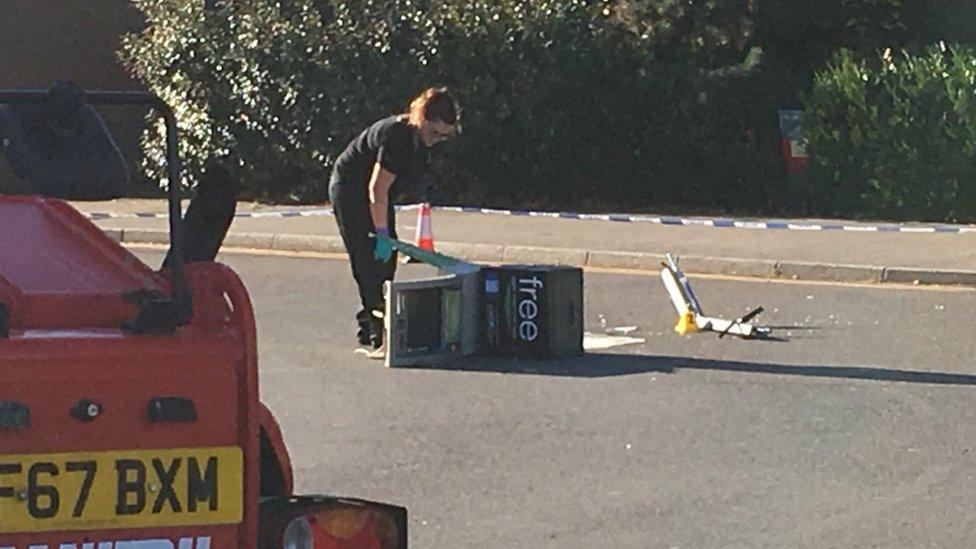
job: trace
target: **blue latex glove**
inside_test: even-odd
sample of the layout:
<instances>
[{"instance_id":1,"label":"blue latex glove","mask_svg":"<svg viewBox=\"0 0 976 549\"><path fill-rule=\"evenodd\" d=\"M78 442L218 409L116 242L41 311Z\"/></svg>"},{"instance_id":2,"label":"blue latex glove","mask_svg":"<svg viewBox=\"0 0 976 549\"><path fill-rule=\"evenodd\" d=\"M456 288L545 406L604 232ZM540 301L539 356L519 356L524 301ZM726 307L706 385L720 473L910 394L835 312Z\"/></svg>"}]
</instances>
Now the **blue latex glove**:
<instances>
[{"instance_id":1,"label":"blue latex glove","mask_svg":"<svg viewBox=\"0 0 976 549\"><path fill-rule=\"evenodd\" d=\"M380 261L387 262L392 258L393 248L391 240L389 236L389 232L387 228L380 228L375 230L374 258Z\"/></svg>"}]
</instances>

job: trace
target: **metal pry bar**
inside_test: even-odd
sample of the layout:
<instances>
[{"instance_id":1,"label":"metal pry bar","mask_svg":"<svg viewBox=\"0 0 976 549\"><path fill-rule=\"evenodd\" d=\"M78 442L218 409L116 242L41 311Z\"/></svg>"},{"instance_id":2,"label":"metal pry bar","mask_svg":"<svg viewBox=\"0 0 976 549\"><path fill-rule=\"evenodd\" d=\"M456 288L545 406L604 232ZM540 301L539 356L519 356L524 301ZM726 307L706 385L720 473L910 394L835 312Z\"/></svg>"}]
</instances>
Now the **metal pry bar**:
<instances>
[{"instance_id":1,"label":"metal pry bar","mask_svg":"<svg viewBox=\"0 0 976 549\"><path fill-rule=\"evenodd\" d=\"M462 274L476 272L480 269L477 265L443 254L436 252L422 249L418 247L400 240L390 238L392 247L397 250L416 260L453 274ZM376 236L372 232L370 236Z\"/></svg>"},{"instance_id":2,"label":"metal pry bar","mask_svg":"<svg viewBox=\"0 0 976 549\"><path fill-rule=\"evenodd\" d=\"M741 317L737 318L727 329L722 331L719 335L719 339L725 338L723 337L728 334L730 329L734 326L740 326L744 323L746 323L760 314L764 311L764 308L761 306Z\"/></svg>"}]
</instances>

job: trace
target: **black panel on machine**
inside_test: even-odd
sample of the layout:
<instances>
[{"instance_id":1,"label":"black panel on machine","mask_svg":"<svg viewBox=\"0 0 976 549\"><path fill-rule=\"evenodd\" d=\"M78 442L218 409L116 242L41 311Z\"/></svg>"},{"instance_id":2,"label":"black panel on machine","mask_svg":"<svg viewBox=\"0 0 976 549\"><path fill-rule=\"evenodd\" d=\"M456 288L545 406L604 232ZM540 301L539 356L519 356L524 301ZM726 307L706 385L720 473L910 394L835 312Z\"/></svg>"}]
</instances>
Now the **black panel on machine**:
<instances>
[{"instance_id":1,"label":"black panel on machine","mask_svg":"<svg viewBox=\"0 0 976 549\"><path fill-rule=\"evenodd\" d=\"M582 354L583 318L583 271L578 267L538 265L507 265L482 268L480 286L482 296L481 313L483 336L482 346L488 354L532 358L555 358Z\"/></svg>"}]
</instances>

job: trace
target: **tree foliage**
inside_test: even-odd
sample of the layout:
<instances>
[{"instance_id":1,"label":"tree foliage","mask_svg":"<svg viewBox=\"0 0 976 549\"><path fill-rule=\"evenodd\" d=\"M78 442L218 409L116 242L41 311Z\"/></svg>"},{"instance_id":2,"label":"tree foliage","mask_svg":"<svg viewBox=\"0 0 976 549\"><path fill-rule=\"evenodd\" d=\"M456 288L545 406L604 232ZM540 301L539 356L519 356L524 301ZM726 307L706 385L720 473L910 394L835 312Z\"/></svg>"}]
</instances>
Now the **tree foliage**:
<instances>
[{"instance_id":1,"label":"tree foliage","mask_svg":"<svg viewBox=\"0 0 976 549\"><path fill-rule=\"evenodd\" d=\"M189 185L214 160L229 164L252 196L270 199L323 198L331 165L348 141L371 121L406 108L409 98L428 85L449 85L459 94L463 108L464 135L435 154L440 199L496 205L588 208L690 207L758 212L788 210L808 200L785 178L778 152L777 108L797 107L835 51L842 47L863 56L889 47L914 53L935 38L972 39L973 27L953 21L971 7L959 0L588 0L222 0L206 10L201 0L133 0L149 22L144 32L126 38L121 56L128 67L178 111ZM157 174L163 160L156 127L145 137L146 171ZM825 83L821 77L810 96L818 109L828 112ZM822 138L816 140L819 158L843 149L840 139L832 147Z\"/></svg>"}]
</instances>

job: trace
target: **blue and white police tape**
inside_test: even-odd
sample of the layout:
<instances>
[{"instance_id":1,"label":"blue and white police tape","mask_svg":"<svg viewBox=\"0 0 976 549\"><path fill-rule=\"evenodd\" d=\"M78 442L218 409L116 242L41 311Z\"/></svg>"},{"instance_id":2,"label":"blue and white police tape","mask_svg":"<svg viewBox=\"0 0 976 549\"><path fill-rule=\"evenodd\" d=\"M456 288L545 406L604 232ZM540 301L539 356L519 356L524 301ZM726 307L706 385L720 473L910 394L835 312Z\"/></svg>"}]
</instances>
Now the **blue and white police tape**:
<instances>
[{"instance_id":1,"label":"blue and white police tape","mask_svg":"<svg viewBox=\"0 0 976 549\"><path fill-rule=\"evenodd\" d=\"M462 206L432 206L433 211L461 213L583 220L594 220L633 223L648 223L672 226L689 226L773 230L812 231L832 231L876 233L928 233L957 234L976 233L976 226L952 225L942 224L934 225L864 224L848 224L837 222L812 222L781 220L744 220L728 218L687 218L683 217L621 214L595 214L498 209ZM235 218L284 218L333 216L332 208L315 208L311 209L295 209L236 212ZM139 218L168 218L167 213L104 213L94 212L85 215L93 220ZM421 204L397 205L396 211L409 211L419 209Z\"/></svg>"}]
</instances>

